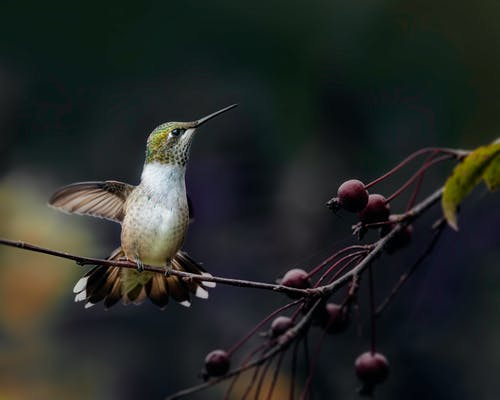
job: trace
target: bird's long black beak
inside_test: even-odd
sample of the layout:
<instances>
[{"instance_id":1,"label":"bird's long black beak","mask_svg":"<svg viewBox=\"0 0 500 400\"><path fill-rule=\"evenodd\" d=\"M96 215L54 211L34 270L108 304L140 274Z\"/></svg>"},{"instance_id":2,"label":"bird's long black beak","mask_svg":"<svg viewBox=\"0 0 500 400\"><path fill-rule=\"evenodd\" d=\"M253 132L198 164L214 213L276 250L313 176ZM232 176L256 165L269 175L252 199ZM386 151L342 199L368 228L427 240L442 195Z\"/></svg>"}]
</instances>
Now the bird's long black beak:
<instances>
[{"instance_id":1,"label":"bird's long black beak","mask_svg":"<svg viewBox=\"0 0 500 400\"><path fill-rule=\"evenodd\" d=\"M192 127L196 128L200 126L209 120L221 114L234 108L238 106L238 104L233 104L231 105L226 107L206 116L201 118L194 122L194 126Z\"/></svg>"}]
</instances>

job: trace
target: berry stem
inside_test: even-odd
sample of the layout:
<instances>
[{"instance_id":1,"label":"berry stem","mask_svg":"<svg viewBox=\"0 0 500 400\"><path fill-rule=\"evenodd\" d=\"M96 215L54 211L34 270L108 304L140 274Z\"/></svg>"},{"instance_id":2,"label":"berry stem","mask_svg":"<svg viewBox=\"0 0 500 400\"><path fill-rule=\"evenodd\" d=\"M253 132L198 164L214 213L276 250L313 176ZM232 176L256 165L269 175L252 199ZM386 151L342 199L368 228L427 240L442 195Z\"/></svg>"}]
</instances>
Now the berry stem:
<instances>
[{"instance_id":1,"label":"berry stem","mask_svg":"<svg viewBox=\"0 0 500 400\"><path fill-rule=\"evenodd\" d=\"M424 148L417 151L413 153L407 157L397 165L386 173L378 178L365 185L365 189L368 189L378 183L384 180L393 174L413 160L419 156L426 153L433 153L433 155L440 153L449 155L455 158L463 157L463 152L457 150L441 148L434 148Z\"/></svg>"},{"instance_id":2,"label":"berry stem","mask_svg":"<svg viewBox=\"0 0 500 400\"><path fill-rule=\"evenodd\" d=\"M245 367L257 353L267 349L269 345L268 343L263 343L265 344L262 344L245 356L242 363L241 362L242 367ZM232 390L236 384L237 381L241 375L242 374L235 374L233 379L232 379L230 384L227 389L224 398L224 400L229 400ZM256 369L258 368L257 366Z\"/></svg>"},{"instance_id":3,"label":"berry stem","mask_svg":"<svg viewBox=\"0 0 500 400\"><path fill-rule=\"evenodd\" d=\"M245 400L250 393L252 389L253 388L259 373L262 365L258 365L254 370L252 376L249 381L246 387L241 399L244 400Z\"/></svg>"},{"instance_id":4,"label":"berry stem","mask_svg":"<svg viewBox=\"0 0 500 400\"><path fill-rule=\"evenodd\" d=\"M322 333L320 338L316 346L309 370L308 375L306 379L305 385L301 395L300 400L305 400L307 395L310 391L311 384L312 380L317 364L322 346L328 330L324 329Z\"/></svg>"},{"instance_id":5,"label":"berry stem","mask_svg":"<svg viewBox=\"0 0 500 400\"><path fill-rule=\"evenodd\" d=\"M237 382L240 376L239 374L237 375L235 375L233 379L231 381L226 390L223 400L229 400L231 394L233 389Z\"/></svg>"},{"instance_id":6,"label":"berry stem","mask_svg":"<svg viewBox=\"0 0 500 400\"><path fill-rule=\"evenodd\" d=\"M316 273L322 269L328 264L334 260L334 259L348 251L358 249L367 249L371 246L361 245L351 245L340 250L335 253L327 258L318 265L311 270L308 274L309 278L316 274Z\"/></svg>"},{"instance_id":7,"label":"berry stem","mask_svg":"<svg viewBox=\"0 0 500 400\"><path fill-rule=\"evenodd\" d=\"M303 344L304 348L304 354L305 362L307 369L307 376L309 376L311 372L311 361L309 348L309 342L308 331L304 336ZM309 387L305 386L301 396L301 399L306 395L308 394L308 388Z\"/></svg>"},{"instance_id":8,"label":"berry stem","mask_svg":"<svg viewBox=\"0 0 500 400\"><path fill-rule=\"evenodd\" d=\"M381 221L377 222L369 223L364 224L363 227L367 228L371 228L382 227L386 225L389 225L393 223L393 221L387 220L385 221Z\"/></svg>"},{"instance_id":9,"label":"berry stem","mask_svg":"<svg viewBox=\"0 0 500 400\"><path fill-rule=\"evenodd\" d=\"M440 157L434 159L424 164L410 179L391 195L386 199L386 203L388 203L398 196L405 190L418 178L429 168L433 165L446 160L452 158L452 156L447 154Z\"/></svg>"},{"instance_id":10,"label":"berry stem","mask_svg":"<svg viewBox=\"0 0 500 400\"><path fill-rule=\"evenodd\" d=\"M259 400L260 396L260 392L261 392L265 376L267 375L267 372L274 359L275 355L265 362L264 367L259 377L256 389L254 398L255 400Z\"/></svg>"},{"instance_id":11,"label":"berry stem","mask_svg":"<svg viewBox=\"0 0 500 400\"><path fill-rule=\"evenodd\" d=\"M295 387L296 383L295 382L296 378L297 360L298 347L300 343L300 340L296 340L294 344L292 355L292 360L290 384L290 391L289 400L294 400L295 398Z\"/></svg>"},{"instance_id":12,"label":"berry stem","mask_svg":"<svg viewBox=\"0 0 500 400\"><path fill-rule=\"evenodd\" d=\"M355 264L361 261L366 253L365 254L357 256L357 257L350 260L337 271L329 281L328 284L329 285L335 281L339 275L353 264Z\"/></svg>"},{"instance_id":13,"label":"berry stem","mask_svg":"<svg viewBox=\"0 0 500 400\"><path fill-rule=\"evenodd\" d=\"M436 153L438 150L438 148L423 148L411 154L404 159L398 164L390 170L378 178L365 185L365 189L368 189L373 186L384 180L390 176L422 154L429 153L429 152Z\"/></svg>"},{"instance_id":14,"label":"berry stem","mask_svg":"<svg viewBox=\"0 0 500 400\"><path fill-rule=\"evenodd\" d=\"M318 280L314 286L314 288L318 287L333 270L344 262L349 260L353 258L357 258L358 256L366 254L369 251L365 249L359 251L351 253L343 257L338 260L328 268Z\"/></svg>"},{"instance_id":15,"label":"berry stem","mask_svg":"<svg viewBox=\"0 0 500 400\"><path fill-rule=\"evenodd\" d=\"M285 351L281 352L279 356L273 373L272 379L268 393L267 398L267 400L271 400L272 399L272 395L274 391L276 384L279 372L285 353Z\"/></svg>"},{"instance_id":16,"label":"berry stem","mask_svg":"<svg viewBox=\"0 0 500 400\"><path fill-rule=\"evenodd\" d=\"M424 177L424 173L421 173L417 180L415 184L415 187L409 200L406 209L407 212L410 208L412 208L416 201L416 199L420 190ZM425 161L424 164L425 165L431 161L435 156L434 154L430 154Z\"/></svg>"},{"instance_id":17,"label":"berry stem","mask_svg":"<svg viewBox=\"0 0 500 400\"><path fill-rule=\"evenodd\" d=\"M296 305L300 303L304 302L304 298L301 298L285 305L277 309L271 313L262 320L256 325L241 339L227 351L228 355L230 356L248 341L260 328L272 318L283 311Z\"/></svg>"}]
</instances>

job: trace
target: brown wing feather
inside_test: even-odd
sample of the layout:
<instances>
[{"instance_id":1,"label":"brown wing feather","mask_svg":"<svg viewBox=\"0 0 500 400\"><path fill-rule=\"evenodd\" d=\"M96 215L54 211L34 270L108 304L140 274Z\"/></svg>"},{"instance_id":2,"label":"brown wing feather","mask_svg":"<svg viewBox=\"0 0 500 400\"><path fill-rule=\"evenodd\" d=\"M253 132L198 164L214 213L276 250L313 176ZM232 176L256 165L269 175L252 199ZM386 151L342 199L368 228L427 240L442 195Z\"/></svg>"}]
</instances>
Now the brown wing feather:
<instances>
[{"instance_id":1,"label":"brown wing feather","mask_svg":"<svg viewBox=\"0 0 500 400\"><path fill-rule=\"evenodd\" d=\"M53 194L49 201L49 205L66 212L93 216L121 222L124 216L124 202L135 186L116 181L103 181L101 182L86 182L76 183L63 187Z\"/></svg>"}]
</instances>

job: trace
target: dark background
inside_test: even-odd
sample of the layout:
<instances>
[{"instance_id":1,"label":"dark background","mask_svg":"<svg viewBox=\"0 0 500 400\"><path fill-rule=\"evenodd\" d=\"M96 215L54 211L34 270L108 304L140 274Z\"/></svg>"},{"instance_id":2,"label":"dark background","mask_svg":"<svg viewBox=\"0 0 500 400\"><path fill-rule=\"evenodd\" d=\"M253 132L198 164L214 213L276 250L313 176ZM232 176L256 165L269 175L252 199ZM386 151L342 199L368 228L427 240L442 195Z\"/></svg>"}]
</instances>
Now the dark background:
<instances>
[{"instance_id":1,"label":"dark background","mask_svg":"<svg viewBox=\"0 0 500 400\"><path fill-rule=\"evenodd\" d=\"M318 1L301 2L282 1L87 2L72 4L67 2L3 1L0 7L0 235L87 256L105 256L118 245L119 227L108 222L59 214L45 206L47 198L60 185L83 180L117 179L136 184L140 175L147 135L156 125L169 120L192 120L237 101L240 107L202 127L194 143L186 182L195 206L196 223L191 227L185 248L214 274L272 282L291 267L309 268L334 251L352 242L349 231L354 218L345 214L335 217L323 206L343 180L356 176L367 182L383 173L409 153L423 146L471 148L497 138L500 125L500 4L496 2L370 1ZM155 399L196 382L207 351L230 346L261 318L285 301L281 296L260 291L219 286L208 301L195 301L189 311L173 303L163 313L147 303L139 307L119 305L106 312L100 305L88 310L72 301L71 287L82 271L64 260L2 247L0 257L0 397L8 399ZM463 205L459 233L447 231L436 250L380 321L378 344L391 362L391 378L379 389L377 399L494 399L500 390L498 375L500 358L498 197L481 188ZM328 338L321 353L319 370L313 382L317 399L355 398L356 381L352 366L354 358L368 347L366 304L361 307L361 321L341 336ZM423 248L434 218L425 218L416 227L412 248L377 262L379 300ZM432 171L423 189L428 192L441 185L451 166ZM388 195L412 172L410 168L379 188ZM276 398L285 398L289 369L284 367ZM216 389L197 398L221 398ZM393 211L401 211L401 202L394 203Z\"/></svg>"}]
</instances>

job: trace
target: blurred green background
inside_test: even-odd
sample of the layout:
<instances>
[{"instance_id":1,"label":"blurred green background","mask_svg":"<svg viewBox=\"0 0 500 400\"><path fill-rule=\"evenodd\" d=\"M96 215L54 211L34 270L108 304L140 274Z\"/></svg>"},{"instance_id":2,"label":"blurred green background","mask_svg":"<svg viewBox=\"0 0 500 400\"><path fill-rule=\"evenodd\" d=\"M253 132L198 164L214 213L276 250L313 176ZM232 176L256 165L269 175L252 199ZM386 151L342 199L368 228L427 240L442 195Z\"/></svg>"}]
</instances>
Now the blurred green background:
<instances>
[{"instance_id":1,"label":"blurred green background","mask_svg":"<svg viewBox=\"0 0 500 400\"><path fill-rule=\"evenodd\" d=\"M76 181L114 179L136 183L141 173L146 137L155 126L169 120L191 120L238 101L240 107L204 126L194 142L187 185L194 203L196 222L191 228L185 248L215 275L273 281L291 267L309 268L331 252L351 242L348 229L355 220L346 214L335 217L323 206L344 179L355 177L368 181L380 175L413 150L426 146L470 148L497 138L500 125L500 2L431 1L285 1L79 2L3 1L0 9L0 236L29 241L41 245L89 256L105 256L118 245L119 227L108 222L59 214L44 205L56 187ZM71 289L82 270L66 261L8 248L0 248L0 399L158 399L178 389L196 383L206 353L214 348L230 346L261 318L286 300L276 294L219 286L208 301L195 301L190 311L173 304L162 312L148 304L102 310L101 305L88 310L73 302ZM377 393L383 399L494 399L500 390L499 293L498 259L500 250L498 197L479 190L463 207L460 233L447 232L437 249L381 320L379 345L392 364L391 378ZM314 383L316 399L354 398L357 384L352 365L356 356L368 347L366 311L360 325L326 342ZM419 223L412 248L378 262L379 299L422 249L432 218ZM439 186L449 168L432 173L425 190ZM388 194L407 176L403 173L381 189ZM221 398L217 389L194 398ZM289 370L285 368L280 381L283 386Z\"/></svg>"}]
</instances>

